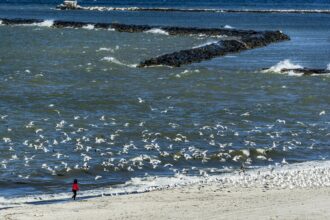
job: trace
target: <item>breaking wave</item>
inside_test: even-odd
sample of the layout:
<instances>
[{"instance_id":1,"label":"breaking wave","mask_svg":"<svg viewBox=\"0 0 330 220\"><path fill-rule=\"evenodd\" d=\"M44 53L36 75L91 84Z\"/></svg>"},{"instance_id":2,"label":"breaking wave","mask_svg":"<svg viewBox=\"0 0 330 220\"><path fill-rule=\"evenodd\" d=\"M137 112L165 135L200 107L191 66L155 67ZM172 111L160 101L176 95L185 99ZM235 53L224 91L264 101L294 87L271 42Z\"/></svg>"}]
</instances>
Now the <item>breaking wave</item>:
<instances>
[{"instance_id":1,"label":"breaking wave","mask_svg":"<svg viewBox=\"0 0 330 220\"><path fill-rule=\"evenodd\" d=\"M123 66L127 66L128 67L133 68L137 67L137 64L127 64L123 63L117 59L113 57L104 57L100 60L103 61L105 61L119 65Z\"/></svg>"},{"instance_id":2,"label":"breaking wave","mask_svg":"<svg viewBox=\"0 0 330 220\"><path fill-rule=\"evenodd\" d=\"M169 35L169 33L168 32L163 30L159 28L153 28L147 31L145 31L145 33L160 34L165 35Z\"/></svg>"},{"instance_id":3,"label":"breaking wave","mask_svg":"<svg viewBox=\"0 0 330 220\"><path fill-rule=\"evenodd\" d=\"M89 30L93 30L95 26L93 24L89 24L82 27L83 28Z\"/></svg>"},{"instance_id":4,"label":"breaking wave","mask_svg":"<svg viewBox=\"0 0 330 220\"><path fill-rule=\"evenodd\" d=\"M281 61L275 65L271 67L268 69L263 70L264 73L271 73L269 72L275 73L279 73L283 74L284 73L286 74L299 76L304 75L299 73L295 73L292 71L284 71L282 70L289 69L302 69L303 67L301 65L292 63L289 59L287 59L282 61Z\"/></svg>"},{"instance_id":5,"label":"breaking wave","mask_svg":"<svg viewBox=\"0 0 330 220\"><path fill-rule=\"evenodd\" d=\"M228 29L232 29L235 28L229 25L225 25L224 28Z\"/></svg>"},{"instance_id":6,"label":"breaking wave","mask_svg":"<svg viewBox=\"0 0 330 220\"><path fill-rule=\"evenodd\" d=\"M52 27L54 23L54 21L52 20L44 20L43 22L35 24L36 25L42 27Z\"/></svg>"}]
</instances>

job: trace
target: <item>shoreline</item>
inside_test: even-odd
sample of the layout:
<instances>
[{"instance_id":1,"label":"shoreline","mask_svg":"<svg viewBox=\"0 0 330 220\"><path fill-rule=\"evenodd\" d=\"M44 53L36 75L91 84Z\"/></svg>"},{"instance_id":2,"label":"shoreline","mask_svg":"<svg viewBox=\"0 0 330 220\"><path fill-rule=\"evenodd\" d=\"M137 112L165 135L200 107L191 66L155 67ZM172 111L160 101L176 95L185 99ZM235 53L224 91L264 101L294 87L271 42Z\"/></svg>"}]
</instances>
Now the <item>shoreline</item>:
<instances>
[{"instance_id":1,"label":"shoreline","mask_svg":"<svg viewBox=\"0 0 330 220\"><path fill-rule=\"evenodd\" d=\"M72 201L69 194L62 194L66 199L49 200L20 203L1 209L0 219L40 219L58 219L71 215L76 219L91 219L95 216L99 219L109 219L108 216L116 216L112 219L151 219L156 217L160 219L177 219L188 213L187 219L199 219L203 218L195 211L200 205L204 205L202 211L210 214L206 219L221 219L223 212L227 213L223 218L253 219L278 218L292 219L285 215L281 216L281 213L296 213L292 218L325 219L330 217L330 212L326 208L330 203L330 161L317 161L271 167L264 167L245 171L205 177L181 176L169 178L161 177L149 179L133 179L125 184L127 186L120 192L110 188L99 196L84 198L84 191L78 194L78 201ZM278 207L270 216L261 216L257 215L259 209L266 214L274 206ZM312 206L322 199L322 206L316 208L321 209L314 213ZM151 206L150 210L144 212L139 209L142 205L146 209ZM35 217L34 213L45 213ZM127 213L136 213L132 217ZM150 202L151 198L157 202ZM128 204L123 207L119 204ZM162 210L154 213L153 210ZM140 204L135 204L138 199ZM249 204L249 209L244 206ZM255 210L254 214L250 210ZM117 207L114 211L113 206Z\"/></svg>"},{"instance_id":2,"label":"shoreline","mask_svg":"<svg viewBox=\"0 0 330 220\"><path fill-rule=\"evenodd\" d=\"M248 188L239 188L235 187L225 188L220 187L215 183L203 185L194 185L187 187L156 191L146 193L108 197L95 198L87 200L79 200L70 202L42 205L29 205L1 210L0 215L0 219L10 220L14 220L44 219L48 220L59 219L108 219L169 219L329 219L330 215L328 208L330 204L330 187L306 188L282 189Z\"/></svg>"}]
</instances>

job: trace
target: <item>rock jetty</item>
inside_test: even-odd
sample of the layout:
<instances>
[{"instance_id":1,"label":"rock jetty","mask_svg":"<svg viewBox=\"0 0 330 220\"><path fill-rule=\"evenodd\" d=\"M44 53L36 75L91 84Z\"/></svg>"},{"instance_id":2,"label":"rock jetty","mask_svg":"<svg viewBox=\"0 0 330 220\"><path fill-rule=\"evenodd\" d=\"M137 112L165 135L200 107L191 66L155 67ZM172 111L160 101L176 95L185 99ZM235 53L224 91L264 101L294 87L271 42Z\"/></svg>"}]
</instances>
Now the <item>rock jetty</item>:
<instances>
[{"instance_id":1,"label":"rock jetty","mask_svg":"<svg viewBox=\"0 0 330 220\"><path fill-rule=\"evenodd\" d=\"M111 29L120 32L126 32L130 33L145 32L155 29L160 29L171 35L202 35L212 37L220 37L220 40L215 43L207 45L166 54L140 62L139 67L143 67L163 65L175 67L196 62L200 62L204 60L208 60L218 56L222 56L231 53L236 53L245 50L267 46L268 44L287 40L291 39L288 36L279 31L264 31L242 30L223 28L206 28L184 27L159 26L139 25L132 25L113 23L92 23L86 22L66 21L56 20L51 22L50 27L57 28L82 28L88 26L98 29ZM42 24L46 20L34 19L0 19L2 25L23 25L25 24L34 25Z\"/></svg>"}]
</instances>

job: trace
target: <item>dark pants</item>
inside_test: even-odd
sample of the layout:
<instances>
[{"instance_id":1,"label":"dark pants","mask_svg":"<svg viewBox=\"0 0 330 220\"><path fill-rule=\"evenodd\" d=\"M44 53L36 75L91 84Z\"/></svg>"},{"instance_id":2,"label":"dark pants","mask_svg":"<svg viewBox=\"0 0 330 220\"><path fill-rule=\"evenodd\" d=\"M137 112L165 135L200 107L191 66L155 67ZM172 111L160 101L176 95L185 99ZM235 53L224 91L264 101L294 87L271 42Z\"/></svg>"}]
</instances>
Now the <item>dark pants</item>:
<instances>
[{"instance_id":1,"label":"dark pants","mask_svg":"<svg viewBox=\"0 0 330 220\"><path fill-rule=\"evenodd\" d=\"M77 191L76 190L72 190L73 194L72 198L75 200L76 199Z\"/></svg>"}]
</instances>

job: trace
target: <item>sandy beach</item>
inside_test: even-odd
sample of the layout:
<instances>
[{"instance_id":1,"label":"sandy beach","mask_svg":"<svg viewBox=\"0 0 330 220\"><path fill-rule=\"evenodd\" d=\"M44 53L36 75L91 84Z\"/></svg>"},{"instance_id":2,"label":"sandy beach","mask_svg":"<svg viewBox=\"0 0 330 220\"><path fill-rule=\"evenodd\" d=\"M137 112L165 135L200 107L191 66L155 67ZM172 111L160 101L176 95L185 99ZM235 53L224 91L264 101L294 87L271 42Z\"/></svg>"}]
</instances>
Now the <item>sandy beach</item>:
<instances>
[{"instance_id":1,"label":"sandy beach","mask_svg":"<svg viewBox=\"0 0 330 220\"><path fill-rule=\"evenodd\" d=\"M329 209L330 201L330 187L306 188L282 189L250 188L236 187L224 188L215 182L204 186L198 185L194 185L182 188L156 191L146 193L97 198L88 200L81 200L57 204L45 205L29 205L2 210L0 212L0 218L7 220L22 219L26 220L33 219L43 219L47 220L54 219L135 219L182 219L330 219L330 213Z\"/></svg>"},{"instance_id":2,"label":"sandy beach","mask_svg":"<svg viewBox=\"0 0 330 220\"><path fill-rule=\"evenodd\" d=\"M134 179L121 188L129 193L129 185L139 185L142 193L135 193L115 195L115 190L110 188L114 196L106 196L89 199L82 199L83 195L88 195L88 191L79 193L78 200L72 201L69 194L57 195L61 202L45 204L46 197L38 202L35 197L33 204L21 203L11 203L13 207L0 210L0 219L10 220L23 219L21 220L38 219L52 220L59 219L158 219L330 219L329 207L330 203L330 168L328 160L327 161L312 162L237 172L215 176L196 177L180 176L173 178ZM159 185L163 182L163 187L154 187Z\"/></svg>"}]
</instances>

